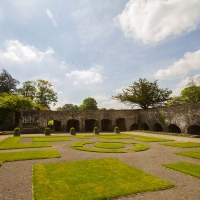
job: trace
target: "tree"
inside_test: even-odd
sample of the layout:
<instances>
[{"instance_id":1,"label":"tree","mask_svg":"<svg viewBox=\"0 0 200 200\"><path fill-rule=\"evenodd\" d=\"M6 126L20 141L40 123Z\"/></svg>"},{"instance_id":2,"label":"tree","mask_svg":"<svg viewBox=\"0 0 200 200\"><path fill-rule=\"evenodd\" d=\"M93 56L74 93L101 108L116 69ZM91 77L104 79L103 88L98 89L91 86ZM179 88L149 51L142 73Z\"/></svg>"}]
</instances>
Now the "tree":
<instances>
[{"instance_id":1,"label":"tree","mask_svg":"<svg viewBox=\"0 0 200 200\"><path fill-rule=\"evenodd\" d=\"M49 82L45 80L38 79L37 81L25 81L22 85L22 87L18 89L18 93L24 97L28 97L36 102L38 108L44 110L44 109L48 109L50 108L50 104L53 103L55 104L57 101L57 94L52 88L52 84Z\"/></svg>"},{"instance_id":2,"label":"tree","mask_svg":"<svg viewBox=\"0 0 200 200\"><path fill-rule=\"evenodd\" d=\"M169 97L172 92L171 90L168 90L168 88L163 89L158 87L157 80L153 81L155 82L150 82L145 79L140 78L138 81L139 82L135 82L130 86L124 89L122 93L118 93L118 95L114 96L111 98L127 104L134 106L136 105L142 108L143 109L147 109L150 107L154 107L162 105L164 105L166 100L167 101L171 98Z\"/></svg>"},{"instance_id":3,"label":"tree","mask_svg":"<svg viewBox=\"0 0 200 200\"><path fill-rule=\"evenodd\" d=\"M90 97L89 97L85 99L84 98L82 105L80 106L80 110L98 110L97 103L95 99Z\"/></svg>"},{"instance_id":4,"label":"tree","mask_svg":"<svg viewBox=\"0 0 200 200\"><path fill-rule=\"evenodd\" d=\"M57 101L57 93L53 91L52 86L53 85L49 82L45 80L38 79L36 82L36 86L37 90L36 94L35 98L36 96L36 102L39 104L48 108L50 108L50 104L53 103L54 103L54 106Z\"/></svg>"},{"instance_id":5,"label":"tree","mask_svg":"<svg viewBox=\"0 0 200 200\"><path fill-rule=\"evenodd\" d=\"M36 82L34 81L25 81L24 83L23 81L22 87L18 89L18 94L19 94L25 97L28 97L33 100L35 98L37 90L36 89Z\"/></svg>"},{"instance_id":6,"label":"tree","mask_svg":"<svg viewBox=\"0 0 200 200\"><path fill-rule=\"evenodd\" d=\"M65 104L64 106L60 107L57 108L57 111L61 111L74 110L79 110L79 107L77 105L69 104Z\"/></svg>"},{"instance_id":7,"label":"tree","mask_svg":"<svg viewBox=\"0 0 200 200\"><path fill-rule=\"evenodd\" d=\"M200 86L191 86L189 87L188 87L182 90L181 92L181 96L187 100L187 102L191 102L195 103L200 102Z\"/></svg>"},{"instance_id":8,"label":"tree","mask_svg":"<svg viewBox=\"0 0 200 200\"><path fill-rule=\"evenodd\" d=\"M186 103L187 103L187 99L186 99L181 96L174 96L173 98L167 101L167 106L180 105Z\"/></svg>"},{"instance_id":9,"label":"tree","mask_svg":"<svg viewBox=\"0 0 200 200\"><path fill-rule=\"evenodd\" d=\"M33 101L29 98L20 96L15 94L9 93L2 93L0 96L0 110L3 111L15 111L19 112L22 108L33 108L35 106L35 102Z\"/></svg>"},{"instance_id":10,"label":"tree","mask_svg":"<svg viewBox=\"0 0 200 200\"><path fill-rule=\"evenodd\" d=\"M17 88L16 87L20 82L12 77L5 69L3 69L0 75L0 93L6 92L9 93L9 92L13 93L17 91Z\"/></svg>"}]
</instances>

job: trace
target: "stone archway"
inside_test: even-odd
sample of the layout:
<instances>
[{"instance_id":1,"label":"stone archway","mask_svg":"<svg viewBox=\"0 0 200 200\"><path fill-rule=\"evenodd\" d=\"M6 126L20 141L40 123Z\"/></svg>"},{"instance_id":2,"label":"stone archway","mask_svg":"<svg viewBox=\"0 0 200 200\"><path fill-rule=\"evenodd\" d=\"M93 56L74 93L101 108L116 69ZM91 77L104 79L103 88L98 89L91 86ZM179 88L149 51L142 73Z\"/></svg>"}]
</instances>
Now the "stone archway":
<instances>
[{"instance_id":1,"label":"stone archway","mask_svg":"<svg viewBox=\"0 0 200 200\"><path fill-rule=\"evenodd\" d=\"M96 126L96 120L94 119L89 119L85 120L85 131L93 131L95 126Z\"/></svg>"},{"instance_id":2,"label":"stone archway","mask_svg":"<svg viewBox=\"0 0 200 200\"><path fill-rule=\"evenodd\" d=\"M69 120L67 122L67 131L69 132L71 127L74 127L76 131L79 131L79 120L73 119Z\"/></svg>"},{"instance_id":3,"label":"stone archway","mask_svg":"<svg viewBox=\"0 0 200 200\"><path fill-rule=\"evenodd\" d=\"M102 131L113 131L112 122L111 120L107 119L102 119L101 122Z\"/></svg>"},{"instance_id":4,"label":"stone archway","mask_svg":"<svg viewBox=\"0 0 200 200\"><path fill-rule=\"evenodd\" d=\"M120 118L116 119L116 125L119 129L121 131L126 131L126 127L125 118Z\"/></svg>"},{"instance_id":5,"label":"stone archway","mask_svg":"<svg viewBox=\"0 0 200 200\"><path fill-rule=\"evenodd\" d=\"M130 128L131 132L133 130L138 130L138 125L136 124L132 124Z\"/></svg>"},{"instance_id":6,"label":"stone archway","mask_svg":"<svg viewBox=\"0 0 200 200\"><path fill-rule=\"evenodd\" d=\"M181 133L181 129L176 125L174 124L170 124L168 127L168 132L173 133Z\"/></svg>"},{"instance_id":7,"label":"stone archway","mask_svg":"<svg viewBox=\"0 0 200 200\"><path fill-rule=\"evenodd\" d=\"M152 131L159 132L163 132L163 128L159 123L155 123L152 128Z\"/></svg>"},{"instance_id":8,"label":"stone archway","mask_svg":"<svg viewBox=\"0 0 200 200\"><path fill-rule=\"evenodd\" d=\"M149 130L149 126L145 123L142 124L140 129L143 130Z\"/></svg>"},{"instance_id":9,"label":"stone archway","mask_svg":"<svg viewBox=\"0 0 200 200\"><path fill-rule=\"evenodd\" d=\"M192 125L188 127L187 132L189 134L196 135L200 135L200 126L196 125Z\"/></svg>"}]
</instances>

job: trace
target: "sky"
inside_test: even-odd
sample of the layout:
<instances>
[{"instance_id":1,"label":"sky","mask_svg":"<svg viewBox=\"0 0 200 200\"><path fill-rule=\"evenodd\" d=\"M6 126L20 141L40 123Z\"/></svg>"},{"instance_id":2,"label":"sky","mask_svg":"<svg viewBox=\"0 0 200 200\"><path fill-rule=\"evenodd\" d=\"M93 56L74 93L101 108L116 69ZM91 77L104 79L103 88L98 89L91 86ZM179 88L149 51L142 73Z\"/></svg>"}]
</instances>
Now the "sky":
<instances>
[{"instance_id":1,"label":"sky","mask_svg":"<svg viewBox=\"0 0 200 200\"><path fill-rule=\"evenodd\" d=\"M177 95L186 87L190 77L198 77L200 73L200 0L105 0L38 0L0 0L0 70L5 69L22 84L24 81L42 79L48 80L52 85L58 96L58 102L52 110L67 103L80 105L85 98L92 97L97 101L99 108L129 109L129 107L112 99L116 95L122 91L122 89L131 85L140 78L145 78L149 81L158 80L159 87L168 88L173 91L172 96Z\"/></svg>"}]
</instances>

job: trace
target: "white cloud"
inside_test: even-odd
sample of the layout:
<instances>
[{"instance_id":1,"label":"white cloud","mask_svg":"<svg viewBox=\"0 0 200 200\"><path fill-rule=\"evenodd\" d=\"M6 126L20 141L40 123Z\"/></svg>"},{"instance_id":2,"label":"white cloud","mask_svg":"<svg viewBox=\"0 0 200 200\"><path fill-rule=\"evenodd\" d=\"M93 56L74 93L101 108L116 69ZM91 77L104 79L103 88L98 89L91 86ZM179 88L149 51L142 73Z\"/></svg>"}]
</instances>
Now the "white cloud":
<instances>
[{"instance_id":1,"label":"white cloud","mask_svg":"<svg viewBox=\"0 0 200 200\"><path fill-rule=\"evenodd\" d=\"M123 86L123 87L115 89L115 92L118 93L122 93L123 91L123 89L127 88L127 86Z\"/></svg>"},{"instance_id":2,"label":"white cloud","mask_svg":"<svg viewBox=\"0 0 200 200\"><path fill-rule=\"evenodd\" d=\"M121 28L124 32L125 36L132 37L136 40L140 40L144 43L156 43L170 36L179 35L186 32L190 32L195 29L198 25L200 21L200 1L198 0L147 0L131 0L126 4L125 8L121 14L114 18L114 20Z\"/></svg>"},{"instance_id":3,"label":"white cloud","mask_svg":"<svg viewBox=\"0 0 200 200\"><path fill-rule=\"evenodd\" d=\"M109 109L110 108L121 110L119 109L132 109L130 107L122 103L120 103L117 101L112 99L108 101L106 101L101 103L99 107L105 108Z\"/></svg>"},{"instance_id":4,"label":"white cloud","mask_svg":"<svg viewBox=\"0 0 200 200\"><path fill-rule=\"evenodd\" d=\"M53 15L49 9L46 9L46 12L49 18L52 19L53 19Z\"/></svg>"},{"instance_id":5,"label":"white cloud","mask_svg":"<svg viewBox=\"0 0 200 200\"><path fill-rule=\"evenodd\" d=\"M59 26L58 25L57 21L54 19L52 19L52 22L55 27Z\"/></svg>"},{"instance_id":6,"label":"white cloud","mask_svg":"<svg viewBox=\"0 0 200 200\"><path fill-rule=\"evenodd\" d=\"M189 83L191 77L186 77L188 78L183 79L176 85L174 90L173 91L172 95L178 96L178 94L179 96L181 92L186 86L187 88L187 84ZM197 81L198 77L200 77L200 74L197 74L193 77L195 81L196 79Z\"/></svg>"},{"instance_id":7,"label":"white cloud","mask_svg":"<svg viewBox=\"0 0 200 200\"><path fill-rule=\"evenodd\" d=\"M97 95L92 95L91 97L98 101L104 101L108 99L108 97L104 94L95 94Z\"/></svg>"},{"instance_id":8,"label":"white cloud","mask_svg":"<svg viewBox=\"0 0 200 200\"><path fill-rule=\"evenodd\" d=\"M182 58L176 62L171 66L166 69L162 69L158 71L155 75L156 78L161 79L171 79L182 78L184 77L188 74L190 70L200 69L200 50L199 50L195 52L189 52L185 53L183 58Z\"/></svg>"},{"instance_id":9,"label":"white cloud","mask_svg":"<svg viewBox=\"0 0 200 200\"><path fill-rule=\"evenodd\" d=\"M88 70L77 70L71 71L71 72L66 74L66 77L71 78L74 80L73 85L77 85L81 83L86 84L91 84L101 82L103 82L103 78L101 74L97 72L100 70L99 67L99 66L91 68Z\"/></svg>"},{"instance_id":10,"label":"white cloud","mask_svg":"<svg viewBox=\"0 0 200 200\"><path fill-rule=\"evenodd\" d=\"M49 47L47 49L45 52L38 51L34 46L24 45L17 40L6 40L5 44L6 48L6 50L4 51L0 49L0 61L4 60L18 62L35 62L43 60L45 56L47 56L54 53L53 49Z\"/></svg>"}]
</instances>

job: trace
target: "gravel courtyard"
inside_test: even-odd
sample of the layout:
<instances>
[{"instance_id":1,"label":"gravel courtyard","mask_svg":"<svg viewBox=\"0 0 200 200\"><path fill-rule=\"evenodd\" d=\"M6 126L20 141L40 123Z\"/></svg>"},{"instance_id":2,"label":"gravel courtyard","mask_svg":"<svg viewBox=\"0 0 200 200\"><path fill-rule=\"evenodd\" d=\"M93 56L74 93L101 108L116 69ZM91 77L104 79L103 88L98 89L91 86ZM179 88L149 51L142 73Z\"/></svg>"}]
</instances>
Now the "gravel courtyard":
<instances>
[{"instance_id":1,"label":"gravel courtyard","mask_svg":"<svg viewBox=\"0 0 200 200\"><path fill-rule=\"evenodd\" d=\"M169 189L151 192L140 193L124 197L116 198L119 200L128 200L132 199L137 200L188 200L200 200L200 179L175 171L162 167L161 164L180 162L188 162L200 165L200 160L174 154L173 152L189 151L194 150L200 150L200 148L180 148L161 145L157 142L144 143L150 146L150 149L145 151L137 152L128 151L127 153L101 153L81 151L75 150L70 147L72 143L86 140L70 137L71 141L59 142L51 142L52 147L48 148L42 148L42 150L47 149L55 149L61 154L61 158L46 159L25 161L5 162L0 168L0 200L32 200L32 165L40 163L50 163L68 161L85 160L101 158L116 158L121 161L140 169L150 174L170 182L174 184L174 187ZM137 132L124 132L126 133L161 138L172 139L176 141L189 142L200 142L200 138L192 138L176 136L154 134ZM17 150L0 150L0 152L6 152L30 150L31 149L21 149ZM0 135L0 141L8 137L12 137L12 135ZM93 137L92 141L97 141L100 139ZM52 134L53 136L58 135L62 136L67 134ZM140 144L144 142L136 142ZM34 149L33 150L39 150L39 148Z\"/></svg>"}]
</instances>

